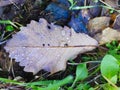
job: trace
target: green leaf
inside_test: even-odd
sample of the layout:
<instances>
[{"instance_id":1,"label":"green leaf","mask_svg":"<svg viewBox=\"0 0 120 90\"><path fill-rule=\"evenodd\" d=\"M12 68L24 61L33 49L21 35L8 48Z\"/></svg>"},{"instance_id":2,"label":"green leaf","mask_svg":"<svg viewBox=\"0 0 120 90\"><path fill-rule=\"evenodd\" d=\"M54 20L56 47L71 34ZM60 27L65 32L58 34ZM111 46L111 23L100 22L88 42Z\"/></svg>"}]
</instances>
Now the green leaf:
<instances>
[{"instance_id":1,"label":"green leaf","mask_svg":"<svg viewBox=\"0 0 120 90\"><path fill-rule=\"evenodd\" d=\"M75 79L72 85L73 88L74 86L77 81L85 79L88 75L88 71L86 67L86 64L84 63L82 63L77 66L76 75Z\"/></svg>"},{"instance_id":2,"label":"green leaf","mask_svg":"<svg viewBox=\"0 0 120 90\"><path fill-rule=\"evenodd\" d=\"M95 90L95 89L91 87L91 88L88 89L90 90Z\"/></svg>"},{"instance_id":3,"label":"green leaf","mask_svg":"<svg viewBox=\"0 0 120 90\"><path fill-rule=\"evenodd\" d=\"M112 77L111 80L115 85L117 82L118 76L116 75Z\"/></svg>"},{"instance_id":4,"label":"green leaf","mask_svg":"<svg viewBox=\"0 0 120 90\"><path fill-rule=\"evenodd\" d=\"M13 26L11 25L7 25L6 27L6 31L10 31L10 32L15 30Z\"/></svg>"},{"instance_id":5,"label":"green leaf","mask_svg":"<svg viewBox=\"0 0 120 90\"><path fill-rule=\"evenodd\" d=\"M73 76L69 76L64 79L59 81L55 81L53 84L49 84L48 87L44 88L38 88L38 90L59 90L60 87L64 85L72 82L73 80Z\"/></svg>"},{"instance_id":6,"label":"green leaf","mask_svg":"<svg viewBox=\"0 0 120 90\"><path fill-rule=\"evenodd\" d=\"M112 14L114 13L114 10L111 10L109 11L111 15Z\"/></svg>"},{"instance_id":7,"label":"green leaf","mask_svg":"<svg viewBox=\"0 0 120 90\"><path fill-rule=\"evenodd\" d=\"M100 67L102 75L109 79L110 80L116 75L118 74L119 69L119 65L117 59L111 55L105 55L101 63L101 66Z\"/></svg>"},{"instance_id":8,"label":"green leaf","mask_svg":"<svg viewBox=\"0 0 120 90\"><path fill-rule=\"evenodd\" d=\"M74 2L73 0L67 0L69 1L72 6Z\"/></svg>"},{"instance_id":9,"label":"green leaf","mask_svg":"<svg viewBox=\"0 0 120 90\"><path fill-rule=\"evenodd\" d=\"M0 78L0 82L2 82L14 84L18 85L25 86L26 83L22 82L19 82L17 81L4 78Z\"/></svg>"},{"instance_id":10,"label":"green leaf","mask_svg":"<svg viewBox=\"0 0 120 90\"><path fill-rule=\"evenodd\" d=\"M85 79L88 75L88 71L86 67L86 64L84 63L80 64L77 66L76 75L76 79L75 77L76 81Z\"/></svg>"},{"instance_id":11,"label":"green leaf","mask_svg":"<svg viewBox=\"0 0 120 90\"><path fill-rule=\"evenodd\" d=\"M9 24L17 28L18 28L12 21L8 20L0 20L0 24Z\"/></svg>"},{"instance_id":12,"label":"green leaf","mask_svg":"<svg viewBox=\"0 0 120 90\"><path fill-rule=\"evenodd\" d=\"M104 84L103 86L103 90L119 90L119 88L117 88L107 83L108 84Z\"/></svg>"},{"instance_id":13,"label":"green leaf","mask_svg":"<svg viewBox=\"0 0 120 90\"><path fill-rule=\"evenodd\" d=\"M78 85L77 86L75 89L76 90L90 90L88 89L92 90L94 89L90 89L90 85L89 85L86 83L81 83Z\"/></svg>"},{"instance_id":14,"label":"green leaf","mask_svg":"<svg viewBox=\"0 0 120 90\"><path fill-rule=\"evenodd\" d=\"M77 2L75 1L74 3L74 0L68 0L70 3L71 4L69 8L70 10L75 6Z\"/></svg>"},{"instance_id":15,"label":"green leaf","mask_svg":"<svg viewBox=\"0 0 120 90\"><path fill-rule=\"evenodd\" d=\"M48 85L53 83L55 81L53 80L50 80L46 81L40 81L27 83L28 86L32 86L43 85Z\"/></svg>"}]
</instances>

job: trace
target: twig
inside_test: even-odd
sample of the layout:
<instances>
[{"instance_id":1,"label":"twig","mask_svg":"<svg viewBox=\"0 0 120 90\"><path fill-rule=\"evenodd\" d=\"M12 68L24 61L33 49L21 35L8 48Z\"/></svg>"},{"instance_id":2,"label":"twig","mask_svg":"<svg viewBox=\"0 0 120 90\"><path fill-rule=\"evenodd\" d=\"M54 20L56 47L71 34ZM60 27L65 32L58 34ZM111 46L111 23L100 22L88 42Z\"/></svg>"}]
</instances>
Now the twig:
<instances>
[{"instance_id":1,"label":"twig","mask_svg":"<svg viewBox=\"0 0 120 90\"><path fill-rule=\"evenodd\" d=\"M101 63L101 61L87 61L89 62L84 62L85 64L92 63ZM68 63L66 64L73 65L79 65L81 63Z\"/></svg>"},{"instance_id":2,"label":"twig","mask_svg":"<svg viewBox=\"0 0 120 90\"><path fill-rule=\"evenodd\" d=\"M10 63L8 71L9 73L11 69L12 71L13 77L15 77L15 74L13 68L13 61L14 60L10 59Z\"/></svg>"},{"instance_id":3,"label":"twig","mask_svg":"<svg viewBox=\"0 0 120 90\"><path fill-rule=\"evenodd\" d=\"M100 83L96 82L96 78L97 79L102 75L98 75L91 80L86 83L88 84L92 82L94 82L98 85Z\"/></svg>"},{"instance_id":4,"label":"twig","mask_svg":"<svg viewBox=\"0 0 120 90\"><path fill-rule=\"evenodd\" d=\"M11 0L9 0L12 4L16 6L17 9L21 9L15 4L16 3Z\"/></svg>"},{"instance_id":5,"label":"twig","mask_svg":"<svg viewBox=\"0 0 120 90\"><path fill-rule=\"evenodd\" d=\"M106 81L114 87L117 89L115 90L119 90L119 88L112 82L106 77L103 75L102 75Z\"/></svg>"},{"instance_id":6,"label":"twig","mask_svg":"<svg viewBox=\"0 0 120 90\"><path fill-rule=\"evenodd\" d=\"M112 7L110 5L101 0L99 0L99 1L109 7Z\"/></svg>"},{"instance_id":7,"label":"twig","mask_svg":"<svg viewBox=\"0 0 120 90\"><path fill-rule=\"evenodd\" d=\"M87 0L84 0L84 6L88 5L87 4Z\"/></svg>"}]
</instances>

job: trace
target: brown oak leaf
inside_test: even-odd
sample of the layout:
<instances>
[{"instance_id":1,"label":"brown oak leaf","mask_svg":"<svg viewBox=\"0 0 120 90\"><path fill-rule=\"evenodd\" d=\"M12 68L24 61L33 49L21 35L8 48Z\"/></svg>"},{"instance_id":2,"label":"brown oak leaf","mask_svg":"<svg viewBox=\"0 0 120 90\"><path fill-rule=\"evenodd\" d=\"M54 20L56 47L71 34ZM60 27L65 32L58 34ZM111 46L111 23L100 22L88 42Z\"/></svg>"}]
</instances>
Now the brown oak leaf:
<instances>
[{"instance_id":1,"label":"brown oak leaf","mask_svg":"<svg viewBox=\"0 0 120 90\"><path fill-rule=\"evenodd\" d=\"M33 74L39 73L38 72L42 69L51 72L51 74L63 70L65 70L66 66L66 63L68 59L74 59L79 53L83 53L87 51L93 50L98 44L98 42L94 39L83 33L75 33L74 30L66 26L62 27L57 25L52 24L54 23L49 24L45 19L41 18L39 21L39 22L32 20L30 24L29 24L25 27L21 27L21 30L13 36L13 38L9 40L6 44L5 48L8 53L9 51L9 57L14 58L16 62L20 62L19 65L21 66L25 66L24 71L29 72L33 72Z\"/></svg>"}]
</instances>

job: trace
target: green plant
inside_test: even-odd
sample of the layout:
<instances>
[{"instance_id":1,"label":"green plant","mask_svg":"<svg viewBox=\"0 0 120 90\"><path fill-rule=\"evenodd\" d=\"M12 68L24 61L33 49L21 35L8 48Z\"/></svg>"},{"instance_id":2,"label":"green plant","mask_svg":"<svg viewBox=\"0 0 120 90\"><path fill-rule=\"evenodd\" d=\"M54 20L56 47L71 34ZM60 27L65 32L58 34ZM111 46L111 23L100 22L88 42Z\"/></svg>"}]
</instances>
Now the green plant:
<instances>
[{"instance_id":1,"label":"green plant","mask_svg":"<svg viewBox=\"0 0 120 90\"><path fill-rule=\"evenodd\" d=\"M13 80L6 79L4 78L0 78L0 81L6 83L8 83L16 85L23 86L27 88L32 88L34 90L57 90L62 86L64 85L72 82L73 78L72 76L69 76L64 79L62 80L54 80L40 81L34 82L24 83Z\"/></svg>"},{"instance_id":2,"label":"green plant","mask_svg":"<svg viewBox=\"0 0 120 90\"><path fill-rule=\"evenodd\" d=\"M23 26L20 24L16 22L13 22L9 20L0 20L0 24L7 24L7 25L10 25L18 29L19 28L18 26ZM17 26L17 25L19 25Z\"/></svg>"},{"instance_id":3,"label":"green plant","mask_svg":"<svg viewBox=\"0 0 120 90\"><path fill-rule=\"evenodd\" d=\"M13 26L11 25L7 25L6 27L6 31L9 31L10 32L15 30Z\"/></svg>"},{"instance_id":4,"label":"green plant","mask_svg":"<svg viewBox=\"0 0 120 90\"><path fill-rule=\"evenodd\" d=\"M108 5L101 0L98 0L103 3L104 4L106 5L102 5L92 6L76 6L76 2L73 1L75 0L67 0L70 2L71 6L68 8L71 10L77 10L90 8L101 7L105 8L110 10L110 13L113 13L114 11L120 13L120 10L118 10L114 8L109 5ZM97 2L99 1L97 0L96 0L94 1Z\"/></svg>"},{"instance_id":5,"label":"green plant","mask_svg":"<svg viewBox=\"0 0 120 90\"><path fill-rule=\"evenodd\" d=\"M22 25L16 22L13 22L9 20L0 20L0 24L4 24L5 26L5 30L2 32L0 32L1 36L0 34L0 45L6 42L6 39L14 33L12 32L16 29L20 29L18 28L22 26ZM10 33L6 35L6 36L4 35L8 32Z\"/></svg>"},{"instance_id":6,"label":"green plant","mask_svg":"<svg viewBox=\"0 0 120 90\"><path fill-rule=\"evenodd\" d=\"M80 80L84 80L88 75L88 71L86 67L86 64L84 63L82 63L78 65L76 71L76 76L74 81L72 85L72 87L74 87L76 82Z\"/></svg>"},{"instance_id":7,"label":"green plant","mask_svg":"<svg viewBox=\"0 0 120 90\"><path fill-rule=\"evenodd\" d=\"M100 67L101 73L103 77L107 82L108 83L104 83L103 88L106 89L104 88L109 88L109 90L119 90L120 89L117 85L116 87L117 82L119 82L120 68L120 54L119 49L120 51L120 46L118 42L116 41L114 41L110 43L105 44L107 45L105 46L109 49L107 53L102 60L101 65L100 63Z\"/></svg>"},{"instance_id":8,"label":"green plant","mask_svg":"<svg viewBox=\"0 0 120 90\"><path fill-rule=\"evenodd\" d=\"M67 0L70 2L71 6L68 8L71 10L75 10L84 9L96 7L97 6L76 6L76 3L78 3L73 0Z\"/></svg>"}]
</instances>

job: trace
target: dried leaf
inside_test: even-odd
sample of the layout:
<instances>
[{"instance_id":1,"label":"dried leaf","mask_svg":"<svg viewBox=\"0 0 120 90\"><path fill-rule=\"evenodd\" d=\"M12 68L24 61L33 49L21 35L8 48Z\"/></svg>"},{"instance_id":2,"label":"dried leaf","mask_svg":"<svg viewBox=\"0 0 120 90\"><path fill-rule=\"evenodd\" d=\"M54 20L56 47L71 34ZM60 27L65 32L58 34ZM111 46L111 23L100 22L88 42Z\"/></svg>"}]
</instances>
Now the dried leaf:
<instances>
[{"instance_id":1,"label":"dried leaf","mask_svg":"<svg viewBox=\"0 0 120 90\"><path fill-rule=\"evenodd\" d=\"M88 24L88 29L91 35L93 35L99 32L109 26L110 18L111 17L107 17L103 16L104 17L97 17L93 19L90 20Z\"/></svg>"},{"instance_id":2,"label":"dried leaf","mask_svg":"<svg viewBox=\"0 0 120 90\"><path fill-rule=\"evenodd\" d=\"M24 2L26 0L0 0L0 7L5 6L12 4L19 3L20 4Z\"/></svg>"},{"instance_id":3,"label":"dried leaf","mask_svg":"<svg viewBox=\"0 0 120 90\"><path fill-rule=\"evenodd\" d=\"M113 28L119 30L120 32L120 14L118 15L117 15L115 20L113 24Z\"/></svg>"},{"instance_id":4,"label":"dried leaf","mask_svg":"<svg viewBox=\"0 0 120 90\"><path fill-rule=\"evenodd\" d=\"M97 34L95 37L96 41L97 39L100 44L104 44L108 42L110 42L114 40L120 40L120 32L114 29L107 27L109 28L104 29L102 32L102 34Z\"/></svg>"},{"instance_id":5,"label":"dried leaf","mask_svg":"<svg viewBox=\"0 0 120 90\"><path fill-rule=\"evenodd\" d=\"M6 51L9 52L9 57L14 58L16 62L20 62L20 66L25 66L24 71L29 72L33 72L33 74L35 74L41 70L42 69L43 69L52 73L50 74L57 72L61 70L65 70L67 60L71 58L73 59L80 53L82 53L94 49L96 45L98 45L97 41L94 39L83 33L75 33L74 30L67 27L63 27L52 24L48 24L46 20L41 18L38 22L32 20L30 24L27 25L27 27L21 27L21 30L13 36L13 38L8 41L5 47ZM84 46L84 45L88 45L89 46Z\"/></svg>"},{"instance_id":6,"label":"dried leaf","mask_svg":"<svg viewBox=\"0 0 120 90\"><path fill-rule=\"evenodd\" d=\"M118 8L117 9L119 8L118 1L120 0L104 0L105 4L106 4L114 8Z\"/></svg>"}]
</instances>

